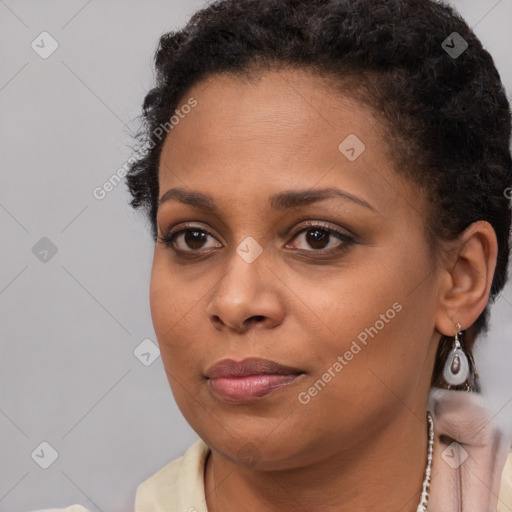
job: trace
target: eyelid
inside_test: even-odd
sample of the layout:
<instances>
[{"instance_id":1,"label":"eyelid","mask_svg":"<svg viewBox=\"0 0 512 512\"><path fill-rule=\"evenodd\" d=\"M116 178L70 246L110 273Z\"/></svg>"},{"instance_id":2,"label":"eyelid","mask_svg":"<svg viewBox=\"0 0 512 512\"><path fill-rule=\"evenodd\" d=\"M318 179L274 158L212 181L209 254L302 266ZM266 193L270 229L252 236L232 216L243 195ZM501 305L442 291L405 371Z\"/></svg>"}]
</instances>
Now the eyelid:
<instances>
[{"instance_id":1,"label":"eyelid","mask_svg":"<svg viewBox=\"0 0 512 512\"><path fill-rule=\"evenodd\" d=\"M354 232L349 229L345 227L340 227L327 221L307 221L299 226L295 232L294 237L308 227L318 227L323 228L328 231L334 232L351 238L357 240L358 236ZM290 232L287 232L287 236L288 236Z\"/></svg>"},{"instance_id":2,"label":"eyelid","mask_svg":"<svg viewBox=\"0 0 512 512\"><path fill-rule=\"evenodd\" d=\"M182 223L168 230L164 230L163 234L158 236L159 241L165 243L165 239L173 238L173 242L176 237L186 232L195 230L203 232L218 241L218 237L212 233L213 232L209 229L194 223L195 224ZM179 253L189 252L191 253L200 251L185 251L177 249L173 249Z\"/></svg>"},{"instance_id":3,"label":"eyelid","mask_svg":"<svg viewBox=\"0 0 512 512\"><path fill-rule=\"evenodd\" d=\"M328 221L316 220L303 221L303 223L295 230L294 237L308 227L320 227L330 231L332 231L357 239L358 237L355 233L346 227L340 228ZM200 227L200 222L191 224L187 223L180 223L168 230L161 230L164 237L170 237L188 229L192 230L195 229L206 232L206 233L214 238L217 238L208 227ZM293 226L283 234L287 237L290 236L293 230ZM343 233L344 230L348 233Z\"/></svg>"},{"instance_id":4,"label":"eyelid","mask_svg":"<svg viewBox=\"0 0 512 512\"><path fill-rule=\"evenodd\" d=\"M351 246L358 244L358 237L350 230L346 229L347 233L343 232L343 228L334 227L331 223L324 221L309 221L300 226L294 233L286 247L302 234L308 231L312 228L317 228L328 233L330 237L337 239L340 243L335 247L327 249L294 249L299 254L307 255L309 257L314 254L313 259L321 260L323 258L327 257L340 256Z\"/></svg>"},{"instance_id":5,"label":"eyelid","mask_svg":"<svg viewBox=\"0 0 512 512\"><path fill-rule=\"evenodd\" d=\"M294 249L299 253L316 253L319 257L342 251L348 246L359 243L358 236L349 229L345 227L341 228L327 221L316 220L309 220L302 223L295 231L293 237L290 233L292 229L288 230L285 235L287 238L291 236L291 240L287 244L292 241L310 228L318 228L325 231L342 242L337 247L323 250L324 249ZM177 237L186 232L196 230L202 232L218 241L217 236L213 234L209 228L202 227L200 222L194 223L185 223L179 224L158 236L158 240L172 250L176 255L187 257L201 256L202 254L212 252L211 249L184 250L175 247L175 241Z\"/></svg>"},{"instance_id":6,"label":"eyelid","mask_svg":"<svg viewBox=\"0 0 512 512\"><path fill-rule=\"evenodd\" d=\"M188 222L179 222L168 229L164 228L159 231L164 235L176 234L178 232L182 230L188 229L192 230L194 229L201 230L213 235L212 231L210 227L200 221L192 221Z\"/></svg>"}]
</instances>

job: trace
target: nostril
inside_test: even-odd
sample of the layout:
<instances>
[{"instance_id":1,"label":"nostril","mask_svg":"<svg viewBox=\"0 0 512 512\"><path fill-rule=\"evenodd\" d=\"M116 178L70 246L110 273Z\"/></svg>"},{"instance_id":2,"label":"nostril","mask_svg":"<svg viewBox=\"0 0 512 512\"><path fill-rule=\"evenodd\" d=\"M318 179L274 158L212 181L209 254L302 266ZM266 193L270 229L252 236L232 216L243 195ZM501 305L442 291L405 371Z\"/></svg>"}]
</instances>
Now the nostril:
<instances>
[{"instance_id":1,"label":"nostril","mask_svg":"<svg viewBox=\"0 0 512 512\"><path fill-rule=\"evenodd\" d=\"M265 320L266 317L262 315L254 315L247 320L246 323L259 323Z\"/></svg>"}]
</instances>

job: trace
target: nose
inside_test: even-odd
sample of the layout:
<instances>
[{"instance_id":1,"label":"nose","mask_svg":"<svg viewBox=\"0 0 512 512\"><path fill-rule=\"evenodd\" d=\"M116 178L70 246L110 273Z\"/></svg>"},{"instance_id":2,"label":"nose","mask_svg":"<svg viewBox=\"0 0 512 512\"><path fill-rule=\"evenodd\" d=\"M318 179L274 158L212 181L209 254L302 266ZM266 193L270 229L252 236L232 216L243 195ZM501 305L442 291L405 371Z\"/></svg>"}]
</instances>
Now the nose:
<instances>
[{"instance_id":1,"label":"nose","mask_svg":"<svg viewBox=\"0 0 512 512\"><path fill-rule=\"evenodd\" d=\"M273 328L282 323L284 316L283 298L279 290L285 288L278 277L266 264L263 255L259 256L255 261L248 263L235 252L229 262L229 268L216 287L215 293L208 305L206 311L210 321L216 329L226 331L246 332L249 328L268 329Z\"/></svg>"}]
</instances>

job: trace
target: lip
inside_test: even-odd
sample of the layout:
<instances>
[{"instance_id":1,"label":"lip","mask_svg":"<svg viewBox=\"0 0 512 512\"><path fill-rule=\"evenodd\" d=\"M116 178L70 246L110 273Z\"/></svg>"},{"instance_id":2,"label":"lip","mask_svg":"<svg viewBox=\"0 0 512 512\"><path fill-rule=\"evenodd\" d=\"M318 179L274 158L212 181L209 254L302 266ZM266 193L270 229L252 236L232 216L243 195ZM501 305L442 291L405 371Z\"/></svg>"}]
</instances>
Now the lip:
<instances>
[{"instance_id":1,"label":"lip","mask_svg":"<svg viewBox=\"0 0 512 512\"><path fill-rule=\"evenodd\" d=\"M205 373L209 379L214 379L220 377L244 377L254 375L289 375L303 373L302 370L292 367L279 364L271 360L259 358L248 358L239 362L229 359L224 359L211 366Z\"/></svg>"},{"instance_id":2,"label":"lip","mask_svg":"<svg viewBox=\"0 0 512 512\"><path fill-rule=\"evenodd\" d=\"M282 387L295 381L301 375L305 373L301 370L293 367L283 365L271 360L256 358L249 358L238 362L231 359L224 359L210 367L205 373L209 381L210 388L219 399L229 402L248 402L261 398Z\"/></svg>"}]
</instances>

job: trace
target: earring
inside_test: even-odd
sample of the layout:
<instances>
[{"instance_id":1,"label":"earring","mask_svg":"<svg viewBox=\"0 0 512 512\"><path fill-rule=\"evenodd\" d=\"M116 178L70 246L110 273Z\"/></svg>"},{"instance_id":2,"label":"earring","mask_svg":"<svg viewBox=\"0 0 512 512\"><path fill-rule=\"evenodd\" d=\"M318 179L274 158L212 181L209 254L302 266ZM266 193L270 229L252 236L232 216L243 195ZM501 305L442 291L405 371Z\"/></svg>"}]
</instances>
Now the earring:
<instances>
[{"instance_id":1,"label":"earring","mask_svg":"<svg viewBox=\"0 0 512 512\"><path fill-rule=\"evenodd\" d=\"M451 386L458 386L467 381L470 375L470 364L460 342L459 336L462 336L462 326L458 323L456 323L457 331L454 337L454 347L447 359L444 367L443 376L446 382Z\"/></svg>"}]
</instances>

